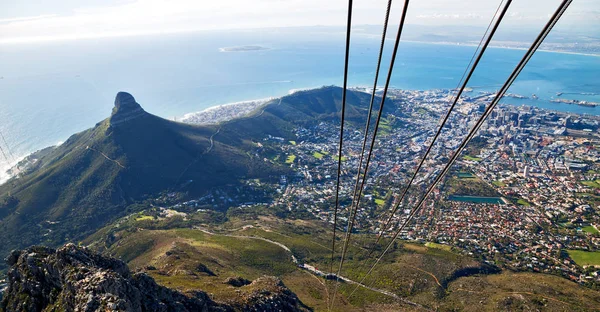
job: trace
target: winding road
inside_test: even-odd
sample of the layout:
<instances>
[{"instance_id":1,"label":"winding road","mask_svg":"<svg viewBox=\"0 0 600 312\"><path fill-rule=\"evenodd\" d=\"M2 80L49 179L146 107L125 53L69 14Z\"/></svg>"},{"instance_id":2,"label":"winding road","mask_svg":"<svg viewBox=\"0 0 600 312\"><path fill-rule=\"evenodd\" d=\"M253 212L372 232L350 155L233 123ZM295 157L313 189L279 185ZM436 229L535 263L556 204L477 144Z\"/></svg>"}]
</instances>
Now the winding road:
<instances>
[{"instance_id":1,"label":"winding road","mask_svg":"<svg viewBox=\"0 0 600 312\"><path fill-rule=\"evenodd\" d=\"M89 150L99 153L108 160L114 163L120 167L124 169L126 169L119 161L112 159L102 152L93 148L89 146L86 146L86 149Z\"/></svg>"},{"instance_id":2,"label":"winding road","mask_svg":"<svg viewBox=\"0 0 600 312\"><path fill-rule=\"evenodd\" d=\"M214 145L214 137L220 132L221 128L219 127L215 133L211 135L210 139L209 137L210 145L204 153L198 153L198 156L191 161L182 172L179 176L176 183L177 184L192 165L196 163L203 155L207 154L213 149Z\"/></svg>"},{"instance_id":3,"label":"winding road","mask_svg":"<svg viewBox=\"0 0 600 312\"><path fill-rule=\"evenodd\" d=\"M216 132L215 133L211 135L210 140L210 146L205 153L206 154L208 153L213 149L214 145L214 137L220 132L221 128L218 128Z\"/></svg>"},{"instance_id":4,"label":"winding road","mask_svg":"<svg viewBox=\"0 0 600 312\"><path fill-rule=\"evenodd\" d=\"M333 276L334 278L337 274L323 272L312 266L305 264L300 264L297 258L293 254L290 248L283 244L272 240L257 236L249 236L214 233L200 227L194 226L193 229L198 230L209 235L216 235L235 238L248 239L254 239L264 241L276 245L290 253L293 263L297 265L298 267L311 273L316 276L324 278ZM340 275L338 279L350 284L357 285L363 288L388 296L393 298L403 303L429 311L434 311L419 304L398 296L391 292L367 286L347 278ZM327 295L329 296L328 290Z\"/></svg>"}]
</instances>

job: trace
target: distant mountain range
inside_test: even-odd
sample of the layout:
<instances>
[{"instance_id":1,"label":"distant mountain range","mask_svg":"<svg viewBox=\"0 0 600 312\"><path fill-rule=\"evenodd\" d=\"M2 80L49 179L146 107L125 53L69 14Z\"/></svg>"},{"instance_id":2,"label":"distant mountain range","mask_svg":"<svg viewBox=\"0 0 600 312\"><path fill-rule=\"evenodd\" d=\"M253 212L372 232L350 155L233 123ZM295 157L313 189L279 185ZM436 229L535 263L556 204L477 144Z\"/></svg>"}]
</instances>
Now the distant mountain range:
<instances>
[{"instance_id":1,"label":"distant mountain range","mask_svg":"<svg viewBox=\"0 0 600 312\"><path fill-rule=\"evenodd\" d=\"M271 102L248 117L236 119L215 126L195 126L166 120L146 112L129 93L121 92L117 94L111 116L90 129L73 135L62 145L45 149L28 157L21 167L25 168L19 176L0 186L0 236L4 240L0 247L0 254L5 255L12 249L38 244L57 246L67 242L77 242L108 222L124 215L128 207L143 200L174 192L197 196L215 187L238 184L241 179L256 179L273 180L290 171L288 167L276 165L254 156L253 149L268 135L294 140L293 132L298 126L339 119L342 91L334 86L299 92ZM347 117L349 121L364 121L370 96L364 93L348 92Z\"/></svg>"}]
</instances>

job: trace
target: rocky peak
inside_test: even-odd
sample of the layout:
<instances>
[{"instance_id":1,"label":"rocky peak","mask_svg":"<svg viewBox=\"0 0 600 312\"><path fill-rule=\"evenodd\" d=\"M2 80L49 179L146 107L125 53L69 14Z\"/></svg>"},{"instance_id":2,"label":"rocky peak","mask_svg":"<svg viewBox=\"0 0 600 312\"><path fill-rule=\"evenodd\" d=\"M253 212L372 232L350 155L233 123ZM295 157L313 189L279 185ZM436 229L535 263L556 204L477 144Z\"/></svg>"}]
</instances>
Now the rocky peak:
<instances>
[{"instance_id":1,"label":"rocky peak","mask_svg":"<svg viewBox=\"0 0 600 312\"><path fill-rule=\"evenodd\" d=\"M111 127L119 124L136 118L142 116L146 113L140 105L136 101L134 97L130 94L126 92L119 92L116 96L113 110L110 119Z\"/></svg>"},{"instance_id":2,"label":"rocky peak","mask_svg":"<svg viewBox=\"0 0 600 312\"><path fill-rule=\"evenodd\" d=\"M115 110L123 111L124 110L134 110L141 109L141 106L136 102L134 97L129 93L121 91L117 93L115 100Z\"/></svg>"}]
</instances>

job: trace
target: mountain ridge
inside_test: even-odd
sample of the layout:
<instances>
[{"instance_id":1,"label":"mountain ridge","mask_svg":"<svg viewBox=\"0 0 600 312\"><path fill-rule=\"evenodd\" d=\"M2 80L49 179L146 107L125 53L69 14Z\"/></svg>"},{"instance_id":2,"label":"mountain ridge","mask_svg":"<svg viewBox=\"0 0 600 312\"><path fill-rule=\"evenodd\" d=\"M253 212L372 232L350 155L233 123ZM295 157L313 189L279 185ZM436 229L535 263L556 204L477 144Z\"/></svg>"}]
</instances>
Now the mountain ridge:
<instances>
[{"instance_id":1,"label":"mountain ridge","mask_svg":"<svg viewBox=\"0 0 600 312\"><path fill-rule=\"evenodd\" d=\"M290 167L265 161L254 152L267 135L293 139L295 129L312 123L339 119L343 89L336 87L325 87L320 89L299 92L270 103L260 113L211 126L197 126L170 121L146 112L130 93L119 92L115 98L115 105L109 118L102 120L93 127L73 135L58 147L43 150L21 175L0 186L0 235L6 239L0 248L0 254L7 254L9 250L39 244L54 246L82 239L111 220L123 216L127 207L166 192L176 191L191 196L197 196L214 187L237 184L244 179L263 179L275 181L283 174L291 173ZM364 120L360 111L367 110L370 94L348 92L347 118L350 122Z\"/></svg>"},{"instance_id":2,"label":"mountain ridge","mask_svg":"<svg viewBox=\"0 0 600 312\"><path fill-rule=\"evenodd\" d=\"M243 142L233 145L220 142L211 143L210 137L219 129L212 127L202 127L172 122L145 112L128 93L118 93L112 115L92 128L73 135L61 145L41 157L27 173L0 186L0 195L7 204L0 205L0 233L6 243L0 246L0 253L5 254L11 249L42 243L53 246L84 237L94 229L122 213L127 206L165 191L177 188L184 182L189 186L182 191L197 194L216 186L232 183L245 178L269 178L287 170L260 161L249 159L245 152L247 148Z\"/></svg>"}]
</instances>

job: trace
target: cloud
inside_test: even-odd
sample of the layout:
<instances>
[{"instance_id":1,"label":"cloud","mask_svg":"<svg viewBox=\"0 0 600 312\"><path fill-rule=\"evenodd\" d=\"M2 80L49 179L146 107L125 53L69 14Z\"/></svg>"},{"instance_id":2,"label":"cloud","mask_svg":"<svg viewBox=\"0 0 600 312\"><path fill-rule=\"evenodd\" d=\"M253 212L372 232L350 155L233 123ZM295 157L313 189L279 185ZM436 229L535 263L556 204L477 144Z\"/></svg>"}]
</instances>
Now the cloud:
<instances>
[{"instance_id":1,"label":"cloud","mask_svg":"<svg viewBox=\"0 0 600 312\"><path fill-rule=\"evenodd\" d=\"M54 14L43 14L45 15L32 16L20 17L8 18L0 19L0 24L5 23L17 22L28 21L36 20L54 17L58 15Z\"/></svg>"},{"instance_id":2,"label":"cloud","mask_svg":"<svg viewBox=\"0 0 600 312\"><path fill-rule=\"evenodd\" d=\"M0 20L0 43L8 43L139 35L221 29L247 29L269 27L310 26L314 25L335 26L344 25L346 18L347 0L181 0L136 0L130 1L112 0L112 5L80 8L72 8L58 12L44 12L50 14L19 17L7 17ZM440 25L487 24L497 7L497 2L474 0L424 0L411 2L407 23ZM516 25L528 23L534 25L539 20L547 18L559 1L555 0L529 0L522 2L514 2L507 16L507 21ZM381 24L388 0L356 0L353 21L354 25L369 24ZM565 15L565 20L571 20L574 25L580 24L578 18L574 18L575 14L591 17L599 8L599 4L593 0L579 0L583 3L574 4L570 10L575 13ZM396 20L402 8L402 1L395 1L392 10L392 21ZM598 24L597 20L585 18L588 22ZM54 0L60 3L67 0Z\"/></svg>"},{"instance_id":3,"label":"cloud","mask_svg":"<svg viewBox=\"0 0 600 312\"><path fill-rule=\"evenodd\" d=\"M464 14L457 13L455 14L425 14L417 15L416 18L419 19L459 19L468 20L479 19L483 19L485 18L481 15L472 13Z\"/></svg>"}]
</instances>

